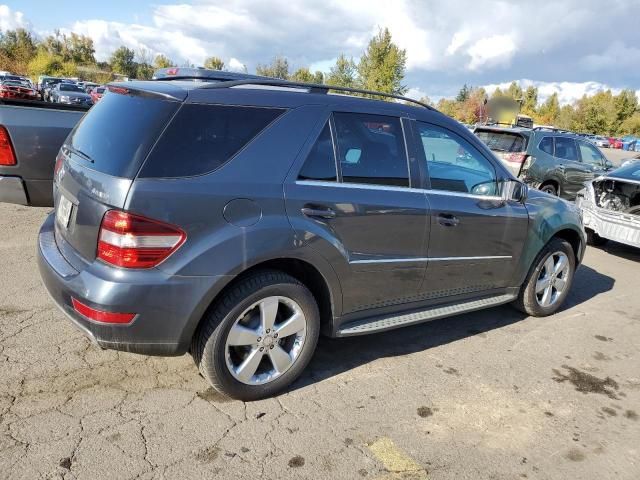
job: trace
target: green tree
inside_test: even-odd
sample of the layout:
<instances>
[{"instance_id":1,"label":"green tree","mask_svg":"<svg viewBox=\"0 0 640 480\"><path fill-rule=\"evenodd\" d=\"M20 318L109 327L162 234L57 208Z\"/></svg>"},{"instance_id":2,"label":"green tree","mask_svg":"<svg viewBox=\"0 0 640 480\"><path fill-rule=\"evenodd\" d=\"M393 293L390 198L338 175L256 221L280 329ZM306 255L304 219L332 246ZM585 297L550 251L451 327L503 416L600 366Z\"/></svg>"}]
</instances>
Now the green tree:
<instances>
[{"instance_id":1,"label":"green tree","mask_svg":"<svg viewBox=\"0 0 640 480\"><path fill-rule=\"evenodd\" d=\"M0 32L0 69L10 71L21 74L26 74L28 70L28 63L36 56L37 50L36 44L30 32L23 28L19 28L15 30L9 30L5 32Z\"/></svg>"},{"instance_id":2,"label":"green tree","mask_svg":"<svg viewBox=\"0 0 640 480\"><path fill-rule=\"evenodd\" d=\"M553 93L539 108L539 122L546 125L554 125L558 117L560 111L560 107L557 93Z\"/></svg>"},{"instance_id":3,"label":"green tree","mask_svg":"<svg viewBox=\"0 0 640 480\"><path fill-rule=\"evenodd\" d=\"M455 100L460 103L464 102L469 98L471 91L471 87L467 86L465 83L458 93Z\"/></svg>"},{"instance_id":4,"label":"green tree","mask_svg":"<svg viewBox=\"0 0 640 480\"><path fill-rule=\"evenodd\" d=\"M522 89L517 82L513 81L512 82L507 89L506 94L507 96L512 98L515 100L521 100L523 97L523 93Z\"/></svg>"},{"instance_id":5,"label":"green tree","mask_svg":"<svg viewBox=\"0 0 640 480\"><path fill-rule=\"evenodd\" d=\"M538 89L533 86L528 86L523 95L522 113L528 115L532 117L536 117L537 113L538 95Z\"/></svg>"},{"instance_id":6,"label":"green tree","mask_svg":"<svg viewBox=\"0 0 640 480\"><path fill-rule=\"evenodd\" d=\"M624 121L621 126L621 133L630 134L636 136L640 136L640 112L636 112Z\"/></svg>"},{"instance_id":7,"label":"green tree","mask_svg":"<svg viewBox=\"0 0 640 480\"><path fill-rule=\"evenodd\" d=\"M326 84L331 85L346 87L355 87L357 78L357 67L352 58L348 58L342 53L337 59L335 65L330 68L330 71L326 78Z\"/></svg>"},{"instance_id":8,"label":"green tree","mask_svg":"<svg viewBox=\"0 0 640 480\"><path fill-rule=\"evenodd\" d=\"M204 63L204 67L208 69L215 70L223 70L225 66L224 62L220 58L213 56L208 58L207 58Z\"/></svg>"},{"instance_id":9,"label":"green tree","mask_svg":"<svg viewBox=\"0 0 640 480\"><path fill-rule=\"evenodd\" d=\"M122 74L128 77L135 77L137 68L136 62L134 61L135 55L134 51L124 46L121 46L112 53L109 62L114 73Z\"/></svg>"},{"instance_id":10,"label":"green tree","mask_svg":"<svg viewBox=\"0 0 640 480\"><path fill-rule=\"evenodd\" d=\"M407 87L402 84L404 77L406 65L406 52L393 43L389 29L380 30L370 41L366 50L362 56L358 65L358 71L361 85L364 89L399 95L405 94Z\"/></svg>"},{"instance_id":11,"label":"green tree","mask_svg":"<svg viewBox=\"0 0 640 480\"><path fill-rule=\"evenodd\" d=\"M289 64L288 60L284 57L280 56L275 56L270 64L264 65L259 64L256 68L256 72L258 75L282 79L285 80L289 79L290 75L289 70Z\"/></svg>"},{"instance_id":12,"label":"green tree","mask_svg":"<svg viewBox=\"0 0 640 480\"><path fill-rule=\"evenodd\" d=\"M499 88L501 87L496 87L496 88L491 96L492 99L495 98L505 97L507 95Z\"/></svg>"},{"instance_id":13,"label":"green tree","mask_svg":"<svg viewBox=\"0 0 640 480\"><path fill-rule=\"evenodd\" d=\"M290 76L290 80L299 82L312 83L322 84L324 79L322 72L317 71L313 73L306 67L302 67L297 70Z\"/></svg>"},{"instance_id":14,"label":"green tree","mask_svg":"<svg viewBox=\"0 0 640 480\"><path fill-rule=\"evenodd\" d=\"M167 57L164 55L160 54L155 57L154 64L155 69L168 68L175 66L175 63Z\"/></svg>"}]
</instances>

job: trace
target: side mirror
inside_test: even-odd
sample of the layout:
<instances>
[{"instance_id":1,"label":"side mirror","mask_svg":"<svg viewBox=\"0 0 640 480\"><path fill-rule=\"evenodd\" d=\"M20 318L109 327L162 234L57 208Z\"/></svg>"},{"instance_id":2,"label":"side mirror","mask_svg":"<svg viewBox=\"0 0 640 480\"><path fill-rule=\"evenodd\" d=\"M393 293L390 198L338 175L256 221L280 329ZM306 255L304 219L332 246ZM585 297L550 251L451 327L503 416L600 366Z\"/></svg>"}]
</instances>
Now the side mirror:
<instances>
[{"instance_id":1,"label":"side mirror","mask_svg":"<svg viewBox=\"0 0 640 480\"><path fill-rule=\"evenodd\" d=\"M528 187L525 183L515 180L506 180L503 185L503 199L506 201L510 201L519 203L523 203L526 201L528 194Z\"/></svg>"}]
</instances>

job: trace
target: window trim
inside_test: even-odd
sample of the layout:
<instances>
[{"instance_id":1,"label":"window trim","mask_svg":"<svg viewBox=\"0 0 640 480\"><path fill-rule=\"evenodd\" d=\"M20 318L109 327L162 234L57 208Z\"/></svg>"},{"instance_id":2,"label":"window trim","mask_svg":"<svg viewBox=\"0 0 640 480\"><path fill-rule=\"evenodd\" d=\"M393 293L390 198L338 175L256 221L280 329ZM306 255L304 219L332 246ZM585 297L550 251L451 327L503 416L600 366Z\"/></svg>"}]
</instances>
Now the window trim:
<instances>
[{"instance_id":1,"label":"window trim","mask_svg":"<svg viewBox=\"0 0 640 480\"><path fill-rule=\"evenodd\" d=\"M482 151L461 135L442 125L422 120L415 120L416 129L415 130L415 137L414 141L418 141L418 151L421 152L422 160L422 167L424 188L420 189L426 193L440 195L449 195L457 197L490 200L504 200L502 194L498 195L479 195L466 192L460 192L436 189L432 188L431 183L431 177L429 173L428 163L426 153L422 143L420 132L419 123L437 127L451 133L456 136L464 140L483 158L490 164L494 171L496 186L499 190L501 182L505 179L498 174L502 170L497 167L493 160L486 156Z\"/></svg>"},{"instance_id":2,"label":"window trim","mask_svg":"<svg viewBox=\"0 0 640 480\"><path fill-rule=\"evenodd\" d=\"M340 183L340 177L337 165L337 160L334 137L334 127L332 126L331 117L328 117L321 125L320 130L308 140L308 148L304 148L304 156L299 168L295 177L295 181L321 182L332 183ZM329 126L329 136L332 143L333 160L336 177L335 181L316 179L300 178L301 173L305 166L310 155L327 126Z\"/></svg>"}]
</instances>

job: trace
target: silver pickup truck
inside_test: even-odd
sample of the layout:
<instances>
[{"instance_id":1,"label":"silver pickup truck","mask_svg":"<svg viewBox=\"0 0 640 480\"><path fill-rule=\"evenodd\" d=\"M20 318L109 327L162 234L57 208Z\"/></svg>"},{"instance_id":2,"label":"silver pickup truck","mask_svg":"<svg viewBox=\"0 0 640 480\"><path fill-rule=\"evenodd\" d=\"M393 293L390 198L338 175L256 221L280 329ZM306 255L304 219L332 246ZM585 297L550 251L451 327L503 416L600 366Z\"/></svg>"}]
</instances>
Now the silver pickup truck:
<instances>
[{"instance_id":1,"label":"silver pickup truck","mask_svg":"<svg viewBox=\"0 0 640 480\"><path fill-rule=\"evenodd\" d=\"M86 107L69 106L36 101L2 100L0 104L0 202L4 202L32 206L53 206L52 189L52 180L57 153L69 133L87 111Z\"/></svg>"}]
</instances>

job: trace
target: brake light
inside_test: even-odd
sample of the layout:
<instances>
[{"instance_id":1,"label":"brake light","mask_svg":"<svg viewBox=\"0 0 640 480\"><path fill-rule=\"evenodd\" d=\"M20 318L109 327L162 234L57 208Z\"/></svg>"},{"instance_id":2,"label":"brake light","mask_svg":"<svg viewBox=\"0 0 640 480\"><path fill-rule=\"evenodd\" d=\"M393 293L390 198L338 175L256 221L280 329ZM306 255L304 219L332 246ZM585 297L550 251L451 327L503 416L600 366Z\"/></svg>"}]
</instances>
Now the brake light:
<instances>
[{"instance_id":1,"label":"brake light","mask_svg":"<svg viewBox=\"0 0 640 480\"><path fill-rule=\"evenodd\" d=\"M86 318L97 322L104 323L126 324L131 322L134 318L136 314L134 313L120 313L110 312L94 309L74 298L72 298L72 304L75 311Z\"/></svg>"},{"instance_id":2,"label":"brake light","mask_svg":"<svg viewBox=\"0 0 640 480\"><path fill-rule=\"evenodd\" d=\"M177 75L178 71L178 68L176 67L172 68L171 68L166 71L166 75Z\"/></svg>"},{"instance_id":3,"label":"brake light","mask_svg":"<svg viewBox=\"0 0 640 480\"><path fill-rule=\"evenodd\" d=\"M17 164L16 159L12 144L8 132L4 126L0 126L0 166L13 166Z\"/></svg>"},{"instance_id":4,"label":"brake light","mask_svg":"<svg viewBox=\"0 0 640 480\"><path fill-rule=\"evenodd\" d=\"M186 238L186 234L180 228L161 222L125 212L110 210L104 216L101 224L98 242L97 257L106 263L125 268L149 268L157 266L182 245Z\"/></svg>"},{"instance_id":5,"label":"brake light","mask_svg":"<svg viewBox=\"0 0 640 480\"><path fill-rule=\"evenodd\" d=\"M109 86L107 87L110 92L124 95L128 95L130 93L129 89L121 87L111 86Z\"/></svg>"},{"instance_id":6,"label":"brake light","mask_svg":"<svg viewBox=\"0 0 640 480\"><path fill-rule=\"evenodd\" d=\"M506 160L513 163L523 163L527 157L527 153L509 153L511 154L507 155Z\"/></svg>"}]
</instances>

